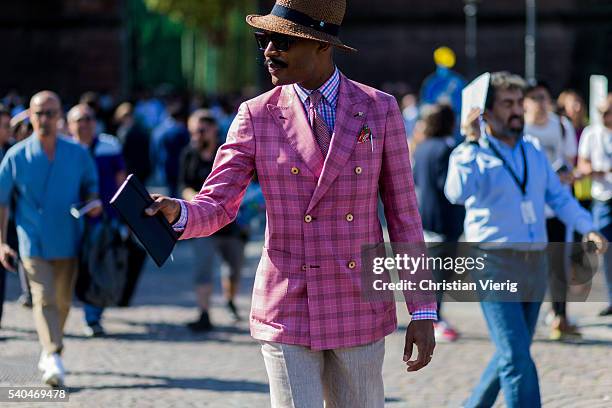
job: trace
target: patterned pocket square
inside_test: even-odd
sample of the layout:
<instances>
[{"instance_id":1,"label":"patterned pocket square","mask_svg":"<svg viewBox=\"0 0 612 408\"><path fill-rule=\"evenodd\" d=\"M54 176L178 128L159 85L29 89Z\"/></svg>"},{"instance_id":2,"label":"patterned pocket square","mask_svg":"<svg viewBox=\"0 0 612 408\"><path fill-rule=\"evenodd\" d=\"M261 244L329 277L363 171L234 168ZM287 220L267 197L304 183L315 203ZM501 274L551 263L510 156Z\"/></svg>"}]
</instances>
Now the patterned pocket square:
<instances>
[{"instance_id":1,"label":"patterned pocket square","mask_svg":"<svg viewBox=\"0 0 612 408\"><path fill-rule=\"evenodd\" d=\"M358 143L364 143L372 139L372 134L371 129L367 126L369 125L364 125L360 131L359 135L358 136Z\"/></svg>"}]
</instances>

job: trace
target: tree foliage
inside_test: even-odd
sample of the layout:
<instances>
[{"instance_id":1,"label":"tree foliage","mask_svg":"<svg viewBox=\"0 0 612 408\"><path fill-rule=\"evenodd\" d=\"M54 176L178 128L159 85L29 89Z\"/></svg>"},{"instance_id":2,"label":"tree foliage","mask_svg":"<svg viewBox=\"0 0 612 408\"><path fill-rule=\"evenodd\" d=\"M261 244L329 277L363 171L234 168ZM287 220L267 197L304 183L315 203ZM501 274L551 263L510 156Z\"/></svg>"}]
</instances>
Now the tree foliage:
<instances>
[{"instance_id":1,"label":"tree foliage","mask_svg":"<svg viewBox=\"0 0 612 408\"><path fill-rule=\"evenodd\" d=\"M213 41L223 43L224 41L229 18L232 12L240 11L246 13L255 11L256 2L252 0L144 0L149 9L167 15L171 18L182 22L188 26L202 30L208 34Z\"/></svg>"}]
</instances>

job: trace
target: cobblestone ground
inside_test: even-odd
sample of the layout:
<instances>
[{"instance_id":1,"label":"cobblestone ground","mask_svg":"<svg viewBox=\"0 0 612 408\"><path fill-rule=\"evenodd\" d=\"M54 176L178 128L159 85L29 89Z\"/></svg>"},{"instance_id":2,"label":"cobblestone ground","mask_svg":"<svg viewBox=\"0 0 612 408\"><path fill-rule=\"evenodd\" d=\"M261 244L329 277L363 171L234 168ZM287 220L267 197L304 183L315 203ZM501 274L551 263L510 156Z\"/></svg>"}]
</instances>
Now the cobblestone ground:
<instances>
[{"instance_id":1,"label":"cobblestone ground","mask_svg":"<svg viewBox=\"0 0 612 408\"><path fill-rule=\"evenodd\" d=\"M79 304L73 309L67 327L65 362L68 371L67 384L70 395L69 407L269 407L267 380L258 344L249 337L247 322L233 324L217 295L212 316L219 329L209 335L192 335L183 324L196 317L190 266L192 257L188 246L182 243L176 248L174 261L159 269L148 263L131 308L107 310L105 322L109 337L90 340L82 336L82 311ZM438 344L433 362L419 373L406 373L401 359L403 332L408 320L407 312L400 310L400 330L387 338L384 371L388 407L459 407L474 385L493 351L477 304L448 303L445 310L448 319L456 324L464 336L456 344ZM547 329L541 324L532 351L539 370L544 405L548 407L612 407L612 374L611 370L612 320L594 317L601 304L570 304L570 312L583 329L584 339L574 343L554 343L546 340ZM12 274L8 280L8 299L0 333L0 385L38 386L40 380L36 366L39 350L30 311L17 305L18 281ZM262 242L253 242L248 247L249 264L245 269L243 291L238 303L246 317L249 303L251 285ZM4 406L36 406L29 403L0 404ZM501 397L496 406L504 406Z\"/></svg>"}]
</instances>

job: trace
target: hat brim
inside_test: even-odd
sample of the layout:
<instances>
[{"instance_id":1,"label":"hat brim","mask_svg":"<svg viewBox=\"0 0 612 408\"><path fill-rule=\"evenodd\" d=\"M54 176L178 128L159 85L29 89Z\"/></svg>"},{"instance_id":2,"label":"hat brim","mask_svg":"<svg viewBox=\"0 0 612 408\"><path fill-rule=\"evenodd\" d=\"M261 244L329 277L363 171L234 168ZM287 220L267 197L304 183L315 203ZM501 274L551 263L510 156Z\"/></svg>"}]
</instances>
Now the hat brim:
<instances>
[{"instance_id":1,"label":"hat brim","mask_svg":"<svg viewBox=\"0 0 612 408\"><path fill-rule=\"evenodd\" d=\"M347 51L356 52L357 50L342 43L339 38L293 22L284 18L269 14L270 15L247 15L246 22L252 27L264 30L293 36L328 43L340 49Z\"/></svg>"}]
</instances>

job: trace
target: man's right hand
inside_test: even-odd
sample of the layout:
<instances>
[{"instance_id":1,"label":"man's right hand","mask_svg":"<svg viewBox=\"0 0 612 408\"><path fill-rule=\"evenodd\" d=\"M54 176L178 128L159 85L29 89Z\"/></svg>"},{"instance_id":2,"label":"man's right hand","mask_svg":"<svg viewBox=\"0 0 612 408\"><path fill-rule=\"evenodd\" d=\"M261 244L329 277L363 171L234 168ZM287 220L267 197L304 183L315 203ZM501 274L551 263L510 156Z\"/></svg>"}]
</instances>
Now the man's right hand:
<instances>
[{"instance_id":1,"label":"man's right hand","mask_svg":"<svg viewBox=\"0 0 612 408\"><path fill-rule=\"evenodd\" d=\"M462 131L465 135L467 142L473 142L478 141L480 137L480 119L481 112L479 108L472 108L468 114L466 122L462 124Z\"/></svg>"},{"instance_id":2,"label":"man's right hand","mask_svg":"<svg viewBox=\"0 0 612 408\"><path fill-rule=\"evenodd\" d=\"M605 237L601 233L597 231L591 231L584 235L582 241L585 243L591 243L594 245L594 249L597 254L604 254L607 250L609 243Z\"/></svg>"},{"instance_id":3,"label":"man's right hand","mask_svg":"<svg viewBox=\"0 0 612 408\"><path fill-rule=\"evenodd\" d=\"M15 269L11 260L16 260L18 255L8 244L0 244L0 263L7 271L15 272Z\"/></svg>"},{"instance_id":4,"label":"man's right hand","mask_svg":"<svg viewBox=\"0 0 612 408\"><path fill-rule=\"evenodd\" d=\"M166 219L171 225L177 222L180 216L181 206L178 200L158 194L151 194L151 198L155 201L145 210L146 215L152 216L160 212L163 214Z\"/></svg>"}]
</instances>

